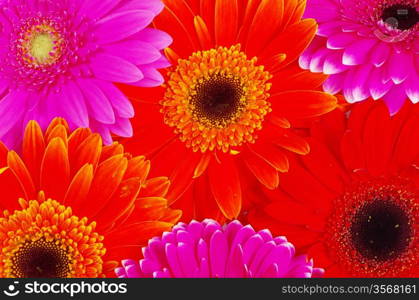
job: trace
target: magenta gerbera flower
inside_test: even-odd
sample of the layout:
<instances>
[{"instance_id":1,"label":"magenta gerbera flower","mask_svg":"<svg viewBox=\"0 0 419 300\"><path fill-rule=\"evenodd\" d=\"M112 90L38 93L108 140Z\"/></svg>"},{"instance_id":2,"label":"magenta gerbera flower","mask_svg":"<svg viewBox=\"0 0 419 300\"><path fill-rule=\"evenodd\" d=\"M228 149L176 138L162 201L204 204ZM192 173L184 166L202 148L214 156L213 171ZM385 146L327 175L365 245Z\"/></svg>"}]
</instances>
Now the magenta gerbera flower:
<instances>
[{"instance_id":1,"label":"magenta gerbera flower","mask_svg":"<svg viewBox=\"0 0 419 300\"><path fill-rule=\"evenodd\" d=\"M284 237L273 237L268 229L257 232L249 225L244 226L237 220L223 226L213 220L208 219L201 222L193 221L188 224L180 223L173 227L172 231L164 233L161 237L156 237L150 240L148 246L143 249L144 258L139 263L133 260L124 260L121 267L115 270L117 276L122 278L129 277L179 278L192 277L216 278L233 277L275 277L317 277L323 275L323 269L313 267L313 260L308 261L305 255L295 255L295 247Z\"/></svg>"},{"instance_id":2,"label":"magenta gerbera flower","mask_svg":"<svg viewBox=\"0 0 419 300\"><path fill-rule=\"evenodd\" d=\"M396 113L407 98L414 103L419 102L419 2L415 0L307 0L306 17L315 18L319 23L318 35L300 59L300 66L313 72L323 72L331 75L324 85L325 91L332 93L342 92L349 103L358 102L371 97L375 99L383 98L392 114Z\"/></svg>"},{"instance_id":3,"label":"magenta gerbera flower","mask_svg":"<svg viewBox=\"0 0 419 300\"><path fill-rule=\"evenodd\" d=\"M101 134L106 143L112 142L111 133L121 136L128 137L133 134L129 118L133 118L134 112L130 102L112 83L123 83L146 87L159 86L164 80L156 69L166 67L168 63L161 51L171 43L171 38L165 33L148 27L156 15L165 7L160 0L0 0L0 139L12 148L21 137L25 124L30 120L36 120L44 129L55 116L64 117L72 128L88 127Z\"/></svg>"}]
</instances>

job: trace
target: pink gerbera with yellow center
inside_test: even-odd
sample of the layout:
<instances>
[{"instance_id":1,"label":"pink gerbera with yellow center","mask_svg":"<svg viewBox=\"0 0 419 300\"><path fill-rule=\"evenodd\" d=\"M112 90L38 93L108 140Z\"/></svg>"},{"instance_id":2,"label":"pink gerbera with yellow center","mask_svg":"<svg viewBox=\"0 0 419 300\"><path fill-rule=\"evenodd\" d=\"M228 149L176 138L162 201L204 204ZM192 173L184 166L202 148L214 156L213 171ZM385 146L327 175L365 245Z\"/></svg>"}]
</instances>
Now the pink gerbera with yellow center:
<instances>
[{"instance_id":1,"label":"pink gerbera with yellow center","mask_svg":"<svg viewBox=\"0 0 419 300\"><path fill-rule=\"evenodd\" d=\"M0 139L10 147L19 144L26 123L30 120L35 120L45 129L51 120L58 116L66 118L71 128L88 127L101 134L104 141L108 144L112 142L111 133L121 136L128 137L132 135L132 129L129 121L134 115L133 107L126 97L112 84L118 82L143 87L158 86L164 81L157 69L169 66L161 51L171 43L171 38L165 33L148 27L154 18L164 8L160 0L91 0L87 1L81 0L5 0L0 2L0 96Z\"/></svg>"}]
</instances>

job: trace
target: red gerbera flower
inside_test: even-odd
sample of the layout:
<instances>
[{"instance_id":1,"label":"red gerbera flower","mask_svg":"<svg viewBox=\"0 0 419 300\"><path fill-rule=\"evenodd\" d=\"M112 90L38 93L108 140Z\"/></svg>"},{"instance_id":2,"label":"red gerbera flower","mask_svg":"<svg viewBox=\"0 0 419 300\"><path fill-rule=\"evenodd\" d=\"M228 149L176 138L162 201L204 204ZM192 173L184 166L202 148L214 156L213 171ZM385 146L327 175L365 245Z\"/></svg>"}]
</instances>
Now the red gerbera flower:
<instances>
[{"instance_id":1,"label":"red gerbera flower","mask_svg":"<svg viewBox=\"0 0 419 300\"><path fill-rule=\"evenodd\" d=\"M53 120L44 135L36 121L29 122L25 131L21 156L13 151L8 151L0 142L0 165L6 167L0 168L0 188L2 192L0 203L0 277L54 277L102 277L106 275L114 275L113 270L121 259L128 256L141 257L137 247L145 246L150 238L170 229L180 217L181 212L167 207L166 194L170 183L166 177L148 178L151 163L142 156L133 157L118 143L103 147L100 135L94 134L88 128L80 128L70 133L67 122L58 118Z\"/></svg>"},{"instance_id":2,"label":"red gerbera flower","mask_svg":"<svg viewBox=\"0 0 419 300\"><path fill-rule=\"evenodd\" d=\"M311 19L301 20L306 1L290 0L261 0L255 1L237 0L197 1L167 0L166 9L156 21L156 25L171 34L175 41L172 48L165 50L173 65L166 73L167 85L154 90L142 90L126 87L122 88L136 103L138 115L134 121L135 138L123 142L132 153L144 153L151 159L159 174L169 174L172 185L168 196L173 206L184 209L184 219L198 218L231 219L239 215L242 205L242 189L255 178L263 185L270 189L278 187L279 173L288 171L289 165L287 157L288 151L306 155L309 151L309 144L290 130L290 120L307 118L320 115L336 108L336 98L326 93L315 91L325 79L325 75L315 75L300 69L295 61L312 39L317 29L317 23Z\"/></svg>"},{"instance_id":3,"label":"red gerbera flower","mask_svg":"<svg viewBox=\"0 0 419 300\"><path fill-rule=\"evenodd\" d=\"M304 157L297 157L292 161L293 167L290 172L281 176L281 188L274 192L265 191L272 202L261 209L251 211L247 220L258 227L263 227L269 224L271 231L284 233L299 247L307 252L326 268L326 276L363 277L419 277L419 173L418 169L419 155L419 134L417 127L419 120L419 106L407 103L397 115L390 117L389 112L383 102L368 101L354 106L347 121L344 113L335 111L314 125L312 129L311 153Z\"/></svg>"}]
</instances>

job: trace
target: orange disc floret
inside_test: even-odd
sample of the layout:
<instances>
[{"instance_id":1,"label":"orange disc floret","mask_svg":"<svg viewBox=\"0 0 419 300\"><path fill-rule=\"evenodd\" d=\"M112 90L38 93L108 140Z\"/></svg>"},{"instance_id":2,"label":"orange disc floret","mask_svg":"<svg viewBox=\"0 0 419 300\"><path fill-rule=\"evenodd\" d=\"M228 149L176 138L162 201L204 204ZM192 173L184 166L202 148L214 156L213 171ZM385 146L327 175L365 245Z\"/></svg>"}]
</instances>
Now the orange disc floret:
<instances>
[{"instance_id":1,"label":"orange disc floret","mask_svg":"<svg viewBox=\"0 0 419 300\"><path fill-rule=\"evenodd\" d=\"M56 278L98 277L102 275L103 256L107 252L102 242L104 237L96 232L96 222L89 223L87 218L81 218L74 216L70 207L66 207L51 199L46 200L43 192L40 192L38 199L27 201L20 198L19 203L21 210L17 210L12 213L7 210L3 212L4 217L0 219L0 242L2 249L0 256L0 277L28 277L37 278L41 277Z\"/></svg>"},{"instance_id":2,"label":"orange disc floret","mask_svg":"<svg viewBox=\"0 0 419 300\"><path fill-rule=\"evenodd\" d=\"M173 224L177 222L181 215L181 211L168 208L166 196L170 183L166 177L149 178L150 162L143 156L134 156L125 152L123 146L117 143L104 147L100 135L91 133L90 129L80 128L71 132L65 120L56 117L44 133L36 122L32 121L27 125L20 153L9 151L0 143L0 166L4 166L0 171L0 186L4 191L0 205L0 209L7 218L16 215L26 218L22 211L30 210L35 221L45 223L46 233L55 232L56 220L60 214L66 215L78 238L83 230L97 233L97 242L104 244L100 248L103 256L96 255L94 261L96 271L89 267L93 262L85 257L83 261L87 273L77 273L80 268L72 265L75 261L73 256L68 256L71 246L64 240L51 240L55 235L39 235L34 247L69 260L69 271L77 272L68 276L84 274L89 277L113 275L113 269L121 258L129 256L138 258L142 255L137 251L138 247L146 244L148 239L170 229ZM28 226L23 223L23 227L8 231L8 235L21 236L22 255L33 248L25 236L30 235ZM10 277L30 277L31 273L16 273L13 268L21 269L15 264L0 271ZM43 202L37 198L40 191L44 192L47 198L54 199ZM11 248L3 244L3 255L12 256ZM53 216L53 210L57 210L57 216ZM30 199L38 199L37 204ZM32 207L40 207L38 212Z\"/></svg>"}]
</instances>

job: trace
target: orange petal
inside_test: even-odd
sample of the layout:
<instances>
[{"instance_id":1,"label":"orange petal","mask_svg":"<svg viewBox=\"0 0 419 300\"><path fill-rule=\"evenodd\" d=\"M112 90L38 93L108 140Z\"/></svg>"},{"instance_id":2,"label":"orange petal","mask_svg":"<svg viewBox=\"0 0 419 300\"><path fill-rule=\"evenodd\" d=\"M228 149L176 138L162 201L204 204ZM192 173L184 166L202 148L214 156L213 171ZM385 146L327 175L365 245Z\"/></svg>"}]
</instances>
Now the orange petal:
<instances>
[{"instance_id":1,"label":"orange petal","mask_svg":"<svg viewBox=\"0 0 419 300\"><path fill-rule=\"evenodd\" d=\"M131 225L114 232L105 237L107 246L108 244L110 249L113 246L131 245L135 245L139 247L145 246L150 238L157 236L160 236L164 231L168 231L172 228L173 224L164 222L154 221L149 221L147 222L140 222L136 224Z\"/></svg>"},{"instance_id":2,"label":"orange petal","mask_svg":"<svg viewBox=\"0 0 419 300\"><path fill-rule=\"evenodd\" d=\"M62 201L64 197L68 187L70 179L70 167L68 157L68 152L64 142L61 138L54 138L47 146L41 165L40 189L46 192L47 197Z\"/></svg>"},{"instance_id":3,"label":"orange petal","mask_svg":"<svg viewBox=\"0 0 419 300\"><path fill-rule=\"evenodd\" d=\"M245 158L244 161L248 168L254 175L258 180L258 181L269 189L274 189L278 187L279 183L279 178L278 171L274 167L258 156L253 153L249 153Z\"/></svg>"},{"instance_id":4,"label":"orange petal","mask_svg":"<svg viewBox=\"0 0 419 300\"><path fill-rule=\"evenodd\" d=\"M64 127L67 132L69 132L69 128L68 124L65 119L58 117L56 118L54 118L49 125L45 133L45 136L50 136L52 131L56 128L54 127L60 126L60 125Z\"/></svg>"},{"instance_id":5,"label":"orange petal","mask_svg":"<svg viewBox=\"0 0 419 300\"><path fill-rule=\"evenodd\" d=\"M80 168L86 164L92 164L95 170L100 159L102 148L102 140L99 134L93 134L89 136L81 143L79 145L74 153L72 164L72 172L77 172Z\"/></svg>"},{"instance_id":6,"label":"orange petal","mask_svg":"<svg viewBox=\"0 0 419 300\"><path fill-rule=\"evenodd\" d=\"M206 171L211 159L212 155L211 153L205 153L201 158L199 162L194 171L194 175L193 178L197 178L199 177Z\"/></svg>"},{"instance_id":7,"label":"orange petal","mask_svg":"<svg viewBox=\"0 0 419 300\"><path fill-rule=\"evenodd\" d=\"M278 171L283 173L289 171L289 162L287 156L276 146L270 143L257 143L249 147L258 155Z\"/></svg>"},{"instance_id":8,"label":"orange petal","mask_svg":"<svg viewBox=\"0 0 419 300\"><path fill-rule=\"evenodd\" d=\"M92 134L91 130L88 128L79 128L74 131L71 134L68 140L68 149L69 153L70 161L73 161L72 157L73 158L76 151L79 145L87 138Z\"/></svg>"},{"instance_id":9,"label":"orange petal","mask_svg":"<svg viewBox=\"0 0 419 300\"><path fill-rule=\"evenodd\" d=\"M316 117L327 113L333 110L337 107L337 99L333 95L318 91L289 91L285 92L279 93L271 97L272 108L275 115L286 117L288 119L298 119Z\"/></svg>"},{"instance_id":10,"label":"orange petal","mask_svg":"<svg viewBox=\"0 0 419 300\"><path fill-rule=\"evenodd\" d=\"M35 199L37 195L36 192L35 187L30 174L27 168L24 163L20 157L16 152L12 151L8 152L7 161L8 166L12 169L19 179L22 184L22 187L25 189L26 193L31 199Z\"/></svg>"},{"instance_id":11,"label":"orange petal","mask_svg":"<svg viewBox=\"0 0 419 300\"><path fill-rule=\"evenodd\" d=\"M67 133L68 135L68 130L64 125L60 124L59 124L54 127L49 128L49 130L45 135L45 140L47 144L53 139L57 137L61 138L61 140L65 143L66 149L68 146L68 138Z\"/></svg>"},{"instance_id":12,"label":"orange petal","mask_svg":"<svg viewBox=\"0 0 419 300\"><path fill-rule=\"evenodd\" d=\"M144 184L140 192L140 195L149 197L158 196L164 197L167 193L169 189L170 185L170 182L167 177L157 177L147 180Z\"/></svg>"},{"instance_id":13,"label":"orange petal","mask_svg":"<svg viewBox=\"0 0 419 300\"><path fill-rule=\"evenodd\" d=\"M310 147L307 141L303 138L296 135L292 133L288 130L289 131L285 132L281 135L275 139L274 143L284 148L285 149L290 151L301 155L305 155L309 153L310 151Z\"/></svg>"},{"instance_id":14,"label":"orange petal","mask_svg":"<svg viewBox=\"0 0 419 300\"><path fill-rule=\"evenodd\" d=\"M238 26L238 5L237 0L216 0L215 7L215 38L217 46L231 46L235 42L237 34Z\"/></svg>"},{"instance_id":15,"label":"orange petal","mask_svg":"<svg viewBox=\"0 0 419 300\"><path fill-rule=\"evenodd\" d=\"M146 179L147 178L150 171L151 165L150 161L146 160L144 156L140 156L132 158L128 162L128 166L126 172L124 176L124 179L132 177L138 177L142 184Z\"/></svg>"},{"instance_id":16,"label":"orange petal","mask_svg":"<svg viewBox=\"0 0 419 300\"><path fill-rule=\"evenodd\" d=\"M315 20L311 19L305 19L290 26L273 40L269 44L263 51L263 56L270 57L282 53L286 53L286 59L282 63L283 67L295 61L308 46L313 39L317 30L317 24Z\"/></svg>"},{"instance_id":17,"label":"orange petal","mask_svg":"<svg viewBox=\"0 0 419 300\"><path fill-rule=\"evenodd\" d=\"M4 210L12 211L19 208L19 201L18 203L19 198L27 198L27 197L21 183L13 171L10 168L6 167L1 169L0 170L0 189L2 192L0 203L0 207Z\"/></svg>"},{"instance_id":18,"label":"orange petal","mask_svg":"<svg viewBox=\"0 0 419 300\"><path fill-rule=\"evenodd\" d=\"M199 16L195 16L194 19L194 24L197 35L202 49L210 49L212 46L211 36L206 25L204 20Z\"/></svg>"},{"instance_id":19,"label":"orange petal","mask_svg":"<svg viewBox=\"0 0 419 300\"><path fill-rule=\"evenodd\" d=\"M257 55L261 50L265 48L268 43L270 43L273 36L275 32L278 28L282 21L284 10L284 0L262 0L258 8L254 17L253 22L250 28L249 33L248 40L246 46L246 52L253 56ZM281 53L285 53L282 51L279 51L275 54Z\"/></svg>"},{"instance_id":20,"label":"orange petal","mask_svg":"<svg viewBox=\"0 0 419 300\"><path fill-rule=\"evenodd\" d=\"M102 148L102 152L101 156L100 161L104 161L113 156L117 155L124 154L124 147L120 144L116 142L115 141L112 145L106 146Z\"/></svg>"},{"instance_id":21,"label":"orange petal","mask_svg":"<svg viewBox=\"0 0 419 300\"><path fill-rule=\"evenodd\" d=\"M242 199L240 181L239 177L233 158L226 156L222 159L222 163L213 160L209 167L209 172L210 186L214 197L220 209L228 219L232 219L237 218L241 210L242 203Z\"/></svg>"},{"instance_id":22,"label":"orange petal","mask_svg":"<svg viewBox=\"0 0 419 300\"><path fill-rule=\"evenodd\" d=\"M97 168L91 187L90 192L88 196L91 201L89 201L81 208L82 214L88 217L92 217L103 208L107 204L111 197L117 190L122 180L128 165L128 160L123 155L119 155L110 158L100 164Z\"/></svg>"},{"instance_id":23,"label":"orange petal","mask_svg":"<svg viewBox=\"0 0 419 300\"><path fill-rule=\"evenodd\" d=\"M115 193L114 201L108 201L107 205L94 217L98 222L98 229L106 228L108 225L112 224L120 218L130 210L134 203L140 191L141 183L138 178L129 178L121 183L118 189Z\"/></svg>"},{"instance_id":24,"label":"orange petal","mask_svg":"<svg viewBox=\"0 0 419 300\"><path fill-rule=\"evenodd\" d=\"M86 164L78 171L72 180L70 184L66 194L64 198L64 204L71 206L76 214L77 214L79 207L83 205L86 199L90 189L93 178L93 166L90 164Z\"/></svg>"},{"instance_id":25,"label":"orange petal","mask_svg":"<svg viewBox=\"0 0 419 300\"><path fill-rule=\"evenodd\" d=\"M26 127L24 135L22 152L23 154L23 159L33 179L35 186L39 185L40 168L41 164L44 154L45 148L45 144L43 134L41 129L39 125L36 121L30 121Z\"/></svg>"}]
</instances>

